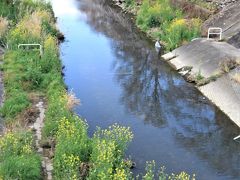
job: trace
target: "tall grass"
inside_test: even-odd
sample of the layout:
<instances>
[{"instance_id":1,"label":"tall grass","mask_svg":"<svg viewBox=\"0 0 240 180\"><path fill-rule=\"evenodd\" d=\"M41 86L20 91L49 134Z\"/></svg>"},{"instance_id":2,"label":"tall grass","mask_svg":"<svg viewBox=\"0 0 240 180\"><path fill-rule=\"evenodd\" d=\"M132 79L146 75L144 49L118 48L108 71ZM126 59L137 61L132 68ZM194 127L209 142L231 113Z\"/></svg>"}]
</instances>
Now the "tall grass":
<instances>
[{"instance_id":1,"label":"tall grass","mask_svg":"<svg viewBox=\"0 0 240 180\"><path fill-rule=\"evenodd\" d=\"M13 24L17 24L24 16L29 15L36 11L41 10L52 12L51 5L51 4L44 0L1 0L0 3L0 16L5 17L9 20L11 20Z\"/></svg>"},{"instance_id":2,"label":"tall grass","mask_svg":"<svg viewBox=\"0 0 240 180\"><path fill-rule=\"evenodd\" d=\"M39 10L48 6L41 1L21 0L23 1L16 1L13 5L13 1L0 1L0 14L5 17L1 19L1 41L3 38L4 43L9 43L9 48L5 53L3 66L4 76L5 99L4 104L0 111L4 119L5 125L10 128L0 139L0 179L41 179L41 161L40 157L35 151L33 139L33 134L19 124L17 120L25 121L25 119L21 119L20 115L32 104L29 97L30 93L34 92L43 91L47 84L42 85L45 79L46 79L41 66L39 52L33 50L27 51L17 49L17 43L43 43L47 38L48 32L44 32L43 21L51 26L53 23L52 14L50 13L51 9L46 9L46 11ZM15 130L11 128L15 126Z\"/></svg>"},{"instance_id":3,"label":"tall grass","mask_svg":"<svg viewBox=\"0 0 240 180\"><path fill-rule=\"evenodd\" d=\"M33 147L33 137L31 132L23 132L19 131L21 132L16 132L14 133L10 132L6 134L3 138L0 138L0 178L3 179L23 179L21 180L29 179L36 180L40 179L41 172L41 163L40 158L35 151Z\"/></svg>"},{"instance_id":4,"label":"tall grass","mask_svg":"<svg viewBox=\"0 0 240 180\"><path fill-rule=\"evenodd\" d=\"M9 23L7 19L0 16L0 46L5 46L6 44L6 37L8 30Z\"/></svg>"},{"instance_id":5,"label":"tall grass","mask_svg":"<svg viewBox=\"0 0 240 180\"><path fill-rule=\"evenodd\" d=\"M148 0L144 0L137 14L136 22L139 27L144 31L150 34L153 38L158 39L165 45L167 51L173 50L175 48L179 46L185 42L190 40L193 38L198 37L200 33L200 29L201 21L198 19L184 19L184 15L182 11L178 9L173 8L168 0L158 0L154 1Z\"/></svg>"}]
</instances>

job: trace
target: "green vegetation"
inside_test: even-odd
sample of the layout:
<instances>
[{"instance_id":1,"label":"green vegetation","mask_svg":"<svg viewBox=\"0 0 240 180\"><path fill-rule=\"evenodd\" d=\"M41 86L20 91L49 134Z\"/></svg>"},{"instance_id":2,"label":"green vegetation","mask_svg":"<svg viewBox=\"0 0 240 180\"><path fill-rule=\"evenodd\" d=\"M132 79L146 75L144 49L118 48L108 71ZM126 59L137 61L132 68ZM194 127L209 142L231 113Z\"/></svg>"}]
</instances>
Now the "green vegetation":
<instances>
[{"instance_id":1,"label":"green vegetation","mask_svg":"<svg viewBox=\"0 0 240 180\"><path fill-rule=\"evenodd\" d=\"M9 47L7 50L4 57L4 63L2 67L4 74L5 99L4 104L0 111L4 119L5 125L9 128L0 139L0 179L41 179L41 160L35 149L33 138L33 133L30 132L26 126L28 123L24 117L27 112L27 110L33 106L32 101L30 97L32 93L39 95L44 92L44 90L47 86L46 82L49 76L50 72L46 73L42 63L44 63L44 67L48 66L45 61L40 61L49 58L47 53L40 59L39 52L34 49L29 51L17 49L17 45L20 43L41 43L46 42L50 37L49 32L45 31L42 24L44 22L55 28L52 16L52 12L49 5L42 1L30 1L32 0L12 1L0 1L0 45L6 47L7 42ZM58 59L54 64L60 64ZM52 53L58 53L56 51Z\"/></svg>"},{"instance_id":2,"label":"green vegetation","mask_svg":"<svg viewBox=\"0 0 240 180\"><path fill-rule=\"evenodd\" d=\"M152 38L160 40L162 44L164 44L167 51L170 51L178 47L187 41L189 41L194 38L198 37L200 35L200 31L201 19L185 19L182 11L173 7L169 0L157 0L153 1L149 0L143 0L142 4L138 9L136 15L136 22L139 28L151 36ZM128 0L126 6L130 8L135 5L135 0Z\"/></svg>"},{"instance_id":3,"label":"green vegetation","mask_svg":"<svg viewBox=\"0 0 240 180\"><path fill-rule=\"evenodd\" d=\"M27 131L19 131L19 132L12 133L14 132L8 132L4 137L0 139L0 178L3 179L31 179L35 180L36 179L40 179L40 170L41 163L39 155L36 154L33 147L33 140L32 133Z\"/></svg>"},{"instance_id":4,"label":"green vegetation","mask_svg":"<svg viewBox=\"0 0 240 180\"><path fill-rule=\"evenodd\" d=\"M144 175L142 179L145 180L151 180L155 179L164 180L195 180L195 176L194 174L191 178L191 176L184 172L180 172L179 174L175 174L173 173L170 175L169 176L166 172L165 174L165 167L163 167L160 169L158 174L156 176L155 171L155 162L153 161L150 162L147 162L146 165L145 171L146 169L146 174Z\"/></svg>"},{"instance_id":5,"label":"green vegetation","mask_svg":"<svg viewBox=\"0 0 240 180\"><path fill-rule=\"evenodd\" d=\"M117 125L114 125L105 130L98 129L93 138L92 143L93 147L90 162L92 162L93 166L90 170L89 175L89 179L129 179L131 176L128 165L130 163L127 163L123 160L125 151L128 143L132 140L133 136L129 129L130 128L121 127Z\"/></svg>"}]
</instances>

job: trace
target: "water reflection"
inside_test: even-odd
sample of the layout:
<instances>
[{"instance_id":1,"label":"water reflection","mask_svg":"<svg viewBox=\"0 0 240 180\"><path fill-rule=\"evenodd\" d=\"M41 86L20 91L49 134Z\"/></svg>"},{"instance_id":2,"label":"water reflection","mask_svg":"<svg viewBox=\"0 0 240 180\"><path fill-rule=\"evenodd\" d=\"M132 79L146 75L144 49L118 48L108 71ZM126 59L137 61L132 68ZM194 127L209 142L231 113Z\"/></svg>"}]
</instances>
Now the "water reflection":
<instances>
[{"instance_id":1,"label":"water reflection","mask_svg":"<svg viewBox=\"0 0 240 180\"><path fill-rule=\"evenodd\" d=\"M114 74L113 78L121 87L120 103L124 105L125 109L125 114L133 114L138 120L141 119L146 123L158 128L158 132L164 135L165 141L173 141L174 147L178 146L197 156L199 160L191 160L200 164L192 164L203 174L207 171L211 171L212 179L220 179L221 176L224 179L237 179L240 175L240 145L231 139L240 133L238 128L232 124L226 116L221 113L204 98L192 85L188 84L166 64L163 61L159 60L159 56L155 51L153 43L145 39L144 35L137 30L131 21L131 17L122 14L119 9L115 9L108 5L105 0L81 0L79 7L81 14L86 14L84 19L94 32L104 34L111 42L111 50L114 56L112 58L111 70ZM167 149L173 153L178 154L178 149ZM153 136L154 142L164 144ZM170 132L170 135L162 133L165 131ZM206 162L205 166L202 165L201 161ZM180 161L181 157L175 157ZM210 166L210 170L205 169Z\"/></svg>"},{"instance_id":2,"label":"water reflection","mask_svg":"<svg viewBox=\"0 0 240 180\"><path fill-rule=\"evenodd\" d=\"M174 135L177 143L197 153L201 158L206 160L220 172L231 175L235 177L240 177L239 171L240 165L240 146L236 142L232 141L232 137L238 133L238 129L229 123L225 126L224 122L229 121L223 114L218 112L215 108L204 100L202 96L193 89L191 85L186 84L183 79L170 70L159 58L154 48L149 48L149 42L142 40L127 16L123 16L120 12L105 4L104 1L81 1L81 11L87 14L87 22L95 31L103 33L112 39L112 47L116 58L112 67L116 75L115 78L122 88L121 102L125 105L127 111L130 111L143 118L146 123L150 123L157 127L168 126Z\"/></svg>"}]
</instances>

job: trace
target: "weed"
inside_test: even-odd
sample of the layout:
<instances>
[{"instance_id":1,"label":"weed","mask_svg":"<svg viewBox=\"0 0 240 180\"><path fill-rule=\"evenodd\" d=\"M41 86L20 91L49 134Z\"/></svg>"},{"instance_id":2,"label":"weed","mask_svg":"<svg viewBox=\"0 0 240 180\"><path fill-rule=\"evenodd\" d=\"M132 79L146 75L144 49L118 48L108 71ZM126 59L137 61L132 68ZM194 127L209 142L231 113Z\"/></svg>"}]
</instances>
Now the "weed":
<instances>
[{"instance_id":1,"label":"weed","mask_svg":"<svg viewBox=\"0 0 240 180\"><path fill-rule=\"evenodd\" d=\"M121 127L120 126L115 124L115 125L109 127L108 129L102 130L99 127L97 131L94 135L94 137L92 141L92 146L93 148L90 161L93 163L93 167L90 170L89 175L89 179L111 179L115 177L115 178L120 176L125 177L130 177L131 175L129 171L128 172L129 167L127 167L126 163L123 162L123 156L129 142L132 140L133 136L129 128ZM117 174L115 174L115 173L117 169Z\"/></svg>"},{"instance_id":2,"label":"weed","mask_svg":"<svg viewBox=\"0 0 240 180\"><path fill-rule=\"evenodd\" d=\"M7 19L0 16L0 46L4 46L6 43L6 36L8 29L9 23Z\"/></svg>"},{"instance_id":3,"label":"weed","mask_svg":"<svg viewBox=\"0 0 240 180\"><path fill-rule=\"evenodd\" d=\"M202 75L200 69L196 75L196 81L199 81L204 79L204 77Z\"/></svg>"},{"instance_id":4,"label":"weed","mask_svg":"<svg viewBox=\"0 0 240 180\"><path fill-rule=\"evenodd\" d=\"M199 36L200 32L201 19L183 19L184 15L181 11L176 9L171 6L169 0L159 0L155 1L145 0L138 11L137 16L136 22L139 27L144 31L149 32L151 36L157 39L160 39L165 46L167 51L172 50L184 43L184 42L189 41L194 38ZM157 31L152 30L156 29Z\"/></svg>"},{"instance_id":5,"label":"weed","mask_svg":"<svg viewBox=\"0 0 240 180\"><path fill-rule=\"evenodd\" d=\"M85 122L81 121L78 117L74 116L70 119L63 118L59 123L59 125L57 133L57 139L56 137L57 143L54 159L54 170L55 178L60 179L76 179L80 177L80 173L79 169L81 161L82 162L87 162L89 157L90 151L89 140L87 136L87 126Z\"/></svg>"},{"instance_id":6,"label":"weed","mask_svg":"<svg viewBox=\"0 0 240 180\"><path fill-rule=\"evenodd\" d=\"M32 145L33 144L32 133L28 132L24 132L18 131L20 132L9 132L3 136L5 137L0 139L0 152L1 150L0 159L0 177L4 177L4 179L37 179L35 180L40 179L40 173L41 169L40 164L40 158L36 153Z\"/></svg>"},{"instance_id":7,"label":"weed","mask_svg":"<svg viewBox=\"0 0 240 180\"><path fill-rule=\"evenodd\" d=\"M222 72L225 73L229 72L232 68L233 69L238 65L237 60L230 58L226 58L225 60L221 61L219 65Z\"/></svg>"}]
</instances>

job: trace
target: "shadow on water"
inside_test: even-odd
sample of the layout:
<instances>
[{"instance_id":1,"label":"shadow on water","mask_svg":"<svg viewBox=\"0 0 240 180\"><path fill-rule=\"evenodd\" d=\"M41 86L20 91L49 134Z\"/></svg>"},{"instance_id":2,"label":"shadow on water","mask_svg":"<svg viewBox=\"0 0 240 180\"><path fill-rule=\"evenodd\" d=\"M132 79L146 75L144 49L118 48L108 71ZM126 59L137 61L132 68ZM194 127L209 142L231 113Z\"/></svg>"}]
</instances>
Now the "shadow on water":
<instances>
[{"instance_id":1,"label":"shadow on water","mask_svg":"<svg viewBox=\"0 0 240 180\"><path fill-rule=\"evenodd\" d=\"M133 24L130 16L122 13L119 9L112 6L104 0L79 0L77 3L71 0L67 3L73 4L73 8L77 9L79 14L75 14L73 19L65 17L70 15L59 15L59 26L69 41L62 45L63 57L63 62L66 67L66 84L73 90L83 103L81 107L76 108L77 113L88 120L90 126L89 131L93 132L96 126L106 127L115 122L129 126L133 129L135 137L127 152L138 165L133 173L143 173L145 161L155 159L158 165L165 165L169 171L177 172L183 170L196 174L199 179L240 179L240 144L232 140L240 131L229 119L207 100L190 84L186 83L183 78L170 68L165 62L161 61L153 46L152 42L145 38L143 34L137 30ZM88 44L89 42L93 44L103 43L103 46L95 48ZM55 2L61 4L63 0ZM68 25L69 29L65 29Z\"/></svg>"}]
</instances>

